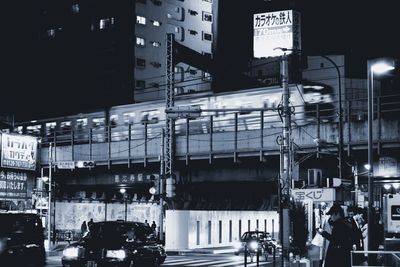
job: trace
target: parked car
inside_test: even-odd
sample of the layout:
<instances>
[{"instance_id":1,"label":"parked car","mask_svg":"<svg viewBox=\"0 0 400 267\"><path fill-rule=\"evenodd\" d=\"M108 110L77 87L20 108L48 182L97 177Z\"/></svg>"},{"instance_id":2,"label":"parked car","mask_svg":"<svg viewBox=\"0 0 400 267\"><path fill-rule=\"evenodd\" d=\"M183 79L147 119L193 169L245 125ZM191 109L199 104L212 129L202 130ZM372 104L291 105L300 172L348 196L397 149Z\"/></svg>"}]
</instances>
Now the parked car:
<instances>
[{"instance_id":1,"label":"parked car","mask_svg":"<svg viewBox=\"0 0 400 267\"><path fill-rule=\"evenodd\" d=\"M1 265L5 264L8 266L16 266L20 267L25 266L29 266L42 267L46 265L46 257L44 245L44 230L39 216L35 214L17 213L0 213L0 261Z\"/></svg>"},{"instance_id":2,"label":"parked car","mask_svg":"<svg viewBox=\"0 0 400 267\"><path fill-rule=\"evenodd\" d=\"M102 222L94 223L89 227L89 231L78 242L72 243L63 250L62 265L65 267L69 266L74 267L92 267L115 266L122 267L145 266L158 266L165 261L166 255L164 247L159 243L153 230L146 224L137 222L115 221Z\"/></svg>"},{"instance_id":3,"label":"parked car","mask_svg":"<svg viewBox=\"0 0 400 267\"><path fill-rule=\"evenodd\" d=\"M253 262L253 259L256 255L258 251L259 256L264 256L266 261L268 259L268 255L273 253L275 242L271 237L270 233L263 231L249 231L244 233L240 238L239 242L235 245L235 250L234 254L239 255L240 253L244 253L246 247L247 248L247 252Z\"/></svg>"}]
</instances>

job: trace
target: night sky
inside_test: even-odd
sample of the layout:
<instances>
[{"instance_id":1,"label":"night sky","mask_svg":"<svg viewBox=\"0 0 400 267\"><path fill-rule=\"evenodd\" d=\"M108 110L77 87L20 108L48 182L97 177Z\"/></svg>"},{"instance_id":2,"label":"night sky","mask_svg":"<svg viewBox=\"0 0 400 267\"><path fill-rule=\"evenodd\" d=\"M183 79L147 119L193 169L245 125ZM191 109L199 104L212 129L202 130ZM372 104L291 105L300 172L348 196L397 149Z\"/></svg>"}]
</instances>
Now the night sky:
<instances>
[{"instance_id":1,"label":"night sky","mask_svg":"<svg viewBox=\"0 0 400 267\"><path fill-rule=\"evenodd\" d=\"M0 109L0 113L14 113L21 118L75 112L86 107L103 106L116 103L107 103L107 99L100 99L93 95L94 89L83 94L79 76L71 77L75 81L68 81L68 75L63 76L63 80L56 80L61 86L49 82L49 59L40 58L37 51L39 50L35 28L37 20L35 1L21 0L9 2L4 9L8 11L2 38L3 42L2 57L3 73L1 81L2 100ZM344 54L359 58L359 65L352 68L366 71L366 58L386 56L400 58L400 38L398 37L400 21L396 1L383 0L371 2L367 1L346 1L298 0L294 5L288 6L284 9L298 9L302 15L302 46L305 54ZM230 5L231 0L224 0L222 17L226 19L220 30L220 47L224 48L220 58L231 59L240 54L247 55L252 54L251 48L252 42L251 29L252 9L259 13L271 10L279 10L288 0L266 1L257 0L249 1L239 1L247 5L248 15L244 14L246 9L242 8L235 8ZM127 86L119 93L121 99L115 98L114 101L125 103L130 100L126 98L130 93L131 87ZM95 84L90 82L90 77L80 79L90 87ZM57 64L57 57L52 56L52 64ZM75 85L77 90L67 89ZM85 77L85 72L81 71L80 76ZM245 55L240 58L244 62Z\"/></svg>"}]
</instances>

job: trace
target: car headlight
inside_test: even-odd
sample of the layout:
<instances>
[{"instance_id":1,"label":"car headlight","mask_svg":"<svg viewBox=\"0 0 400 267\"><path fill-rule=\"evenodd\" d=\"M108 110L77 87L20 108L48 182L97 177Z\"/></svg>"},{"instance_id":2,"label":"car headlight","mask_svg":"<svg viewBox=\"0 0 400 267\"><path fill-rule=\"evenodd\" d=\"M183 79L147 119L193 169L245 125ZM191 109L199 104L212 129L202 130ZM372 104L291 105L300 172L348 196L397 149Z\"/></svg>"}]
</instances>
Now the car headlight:
<instances>
[{"instance_id":1,"label":"car headlight","mask_svg":"<svg viewBox=\"0 0 400 267\"><path fill-rule=\"evenodd\" d=\"M236 242L233 244L235 249L238 250L242 248L242 242Z\"/></svg>"},{"instance_id":2,"label":"car headlight","mask_svg":"<svg viewBox=\"0 0 400 267\"><path fill-rule=\"evenodd\" d=\"M254 241L250 242L249 245L250 249L255 250L259 249L258 248L258 242Z\"/></svg>"},{"instance_id":3,"label":"car headlight","mask_svg":"<svg viewBox=\"0 0 400 267\"><path fill-rule=\"evenodd\" d=\"M125 250L107 250L106 253L106 257L109 258L124 259L126 257L126 253Z\"/></svg>"},{"instance_id":4,"label":"car headlight","mask_svg":"<svg viewBox=\"0 0 400 267\"><path fill-rule=\"evenodd\" d=\"M70 247L63 250L63 256L69 258L77 258L78 256L78 248L76 247Z\"/></svg>"}]
</instances>

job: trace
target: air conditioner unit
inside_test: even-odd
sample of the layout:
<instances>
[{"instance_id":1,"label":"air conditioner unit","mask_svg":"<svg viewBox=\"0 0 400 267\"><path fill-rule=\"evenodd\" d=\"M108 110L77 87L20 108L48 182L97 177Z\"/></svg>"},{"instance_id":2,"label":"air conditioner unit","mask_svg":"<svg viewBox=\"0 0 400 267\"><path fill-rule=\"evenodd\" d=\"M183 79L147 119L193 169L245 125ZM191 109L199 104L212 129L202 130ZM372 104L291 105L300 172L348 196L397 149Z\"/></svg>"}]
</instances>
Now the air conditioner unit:
<instances>
[{"instance_id":1,"label":"air conditioner unit","mask_svg":"<svg viewBox=\"0 0 400 267\"><path fill-rule=\"evenodd\" d=\"M322 181L322 170L320 169L308 169L308 186L320 186Z\"/></svg>"}]
</instances>

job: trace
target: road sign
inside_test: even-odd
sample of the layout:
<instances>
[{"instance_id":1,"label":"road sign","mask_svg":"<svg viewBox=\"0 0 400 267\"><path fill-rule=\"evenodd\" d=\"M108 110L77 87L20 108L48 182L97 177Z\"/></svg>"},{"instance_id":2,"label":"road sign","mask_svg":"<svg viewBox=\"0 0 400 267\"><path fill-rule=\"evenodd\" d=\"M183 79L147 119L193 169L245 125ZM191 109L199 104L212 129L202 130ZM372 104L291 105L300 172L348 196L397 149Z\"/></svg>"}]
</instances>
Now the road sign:
<instances>
[{"instance_id":1,"label":"road sign","mask_svg":"<svg viewBox=\"0 0 400 267\"><path fill-rule=\"evenodd\" d=\"M75 162L73 161L58 161L57 163L56 161L56 165L58 169L75 169Z\"/></svg>"}]
</instances>

